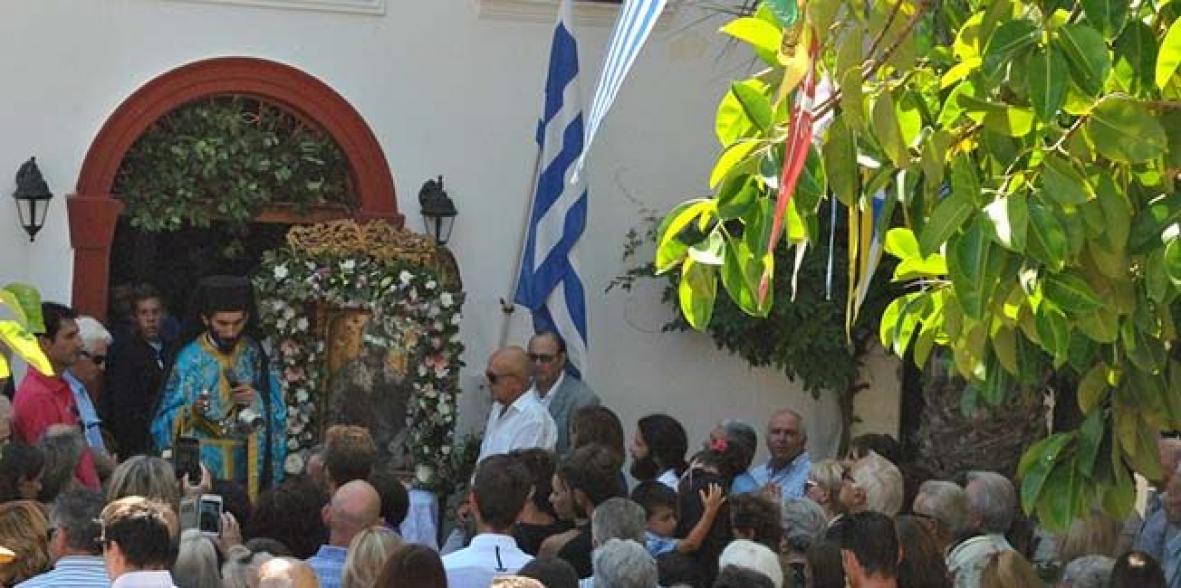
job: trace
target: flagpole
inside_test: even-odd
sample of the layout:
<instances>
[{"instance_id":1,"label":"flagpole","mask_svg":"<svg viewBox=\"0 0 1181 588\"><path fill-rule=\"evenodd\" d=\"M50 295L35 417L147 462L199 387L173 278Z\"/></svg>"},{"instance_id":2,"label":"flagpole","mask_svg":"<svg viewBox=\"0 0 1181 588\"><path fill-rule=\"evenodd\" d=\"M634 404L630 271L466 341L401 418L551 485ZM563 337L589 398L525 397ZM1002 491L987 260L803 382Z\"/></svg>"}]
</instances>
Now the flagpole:
<instances>
[{"instance_id":1,"label":"flagpole","mask_svg":"<svg viewBox=\"0 0 1181 588\"><path fill-rule=\"evenodd\" d=\"M526 199L521 231L519 236L517 249L518 253L514 269L510 276L507 290L507 297L501 297L499 301L502 313L502 321L497 349L507 346L512 317L516 307L514 300L516 287L524 261L524 249L532 215L538 173L540 166L542 154L542 148L538 146L529 183L526 189Z\"/></svg>"}]
</instances>

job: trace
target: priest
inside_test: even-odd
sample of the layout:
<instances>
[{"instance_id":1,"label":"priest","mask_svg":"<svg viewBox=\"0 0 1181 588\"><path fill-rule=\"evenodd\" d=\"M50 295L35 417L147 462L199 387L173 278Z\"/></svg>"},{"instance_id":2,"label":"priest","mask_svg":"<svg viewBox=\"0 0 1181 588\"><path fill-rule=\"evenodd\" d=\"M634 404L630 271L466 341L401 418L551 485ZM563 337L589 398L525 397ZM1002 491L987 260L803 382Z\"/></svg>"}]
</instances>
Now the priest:
<instances>
[{"instance_id":1,"label":"priest","mask_svg":"<svg viewBox=\"0 0 1181 588\"><path fill-rule=\"evenodd\" d=\"M247 279L234 276L210 276L200 281L195 296L201 327L188 343L181 346L166 373L165 382L151 426L151 436L160 451L173 448L179 438L190 437L199 440L201 461L216 478L242 483L253 501L263 489L281 480L286 449L286 408L277 376L259 343L245 333L252 305L252 287Z\"/></svg>"}]
</instances>

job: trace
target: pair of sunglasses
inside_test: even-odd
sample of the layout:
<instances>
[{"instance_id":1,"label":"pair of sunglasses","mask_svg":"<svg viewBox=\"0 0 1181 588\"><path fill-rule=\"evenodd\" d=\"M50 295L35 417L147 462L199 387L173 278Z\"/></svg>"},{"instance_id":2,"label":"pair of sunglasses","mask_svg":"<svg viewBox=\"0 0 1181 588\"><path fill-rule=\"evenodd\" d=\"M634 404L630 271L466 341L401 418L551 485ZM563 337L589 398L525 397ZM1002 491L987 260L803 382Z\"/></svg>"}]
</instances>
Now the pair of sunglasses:
<instances>
[{"instance_id":1,"label":"pair of sunglasses","mask_svg":"<svg viewBox=\"0 0 1181 588\"><path fill-rule=\"evenodd\" d=\"M106 355L98 354L93 354L84 350L80 352L81 356L88 359L94 363L98 367L103 367L106 361L107 357Z\"/></svg>"}]
</instances>

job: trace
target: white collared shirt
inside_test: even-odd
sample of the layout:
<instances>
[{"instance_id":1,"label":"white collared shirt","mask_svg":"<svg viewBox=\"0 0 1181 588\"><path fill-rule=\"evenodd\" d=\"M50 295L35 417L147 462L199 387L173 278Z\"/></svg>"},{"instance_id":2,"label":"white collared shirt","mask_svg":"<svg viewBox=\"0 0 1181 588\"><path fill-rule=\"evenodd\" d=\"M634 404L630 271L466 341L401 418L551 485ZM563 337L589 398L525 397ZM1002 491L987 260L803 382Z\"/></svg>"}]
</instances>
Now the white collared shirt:
<instances>
[{"instance_id":1,"label":"white collared shirt","mask_svg":"<svg viewBox=\"0 0 1181 588\"><path fill-rule=\"evenodd\" d=\"M473 537L468 547L449 554L442 558L449 586L465 588L487 588L497 575L515 574L520 568L532 561L533 557L519 549L513 537L507 535L484 533Z\"/></svg>"},{"instance_id":2,"label":"white collared shirt","mask_svg":"<svg viewBox=\"0 0 1181 588\"><path fill-rule=\"evenodd\" d=\"M160 570L158 571L140 571L128 572L121 575L113 581L110 588L176 588L175 584L168 570Z\"/></svg>"},{"instance_id":3,"label":"white collared shirt","mask_svg":"<svg viewBox=\"0 0 1181 588\"><path fill-rule=\"evenodd\" d=\"M679 478L674 469L668 469L661 474L657 479L657 481L676 491L679 484Z\"/></svg>"},{"instance_id":4,"label":"white collared shirt","mask_svg":"<svg viewBox=\"0 0 1181 588\"><path fill-rule=\"evenodd\" d=\"M487 422L478 461L492 455L505 454L513 450L537 447L552 451L556 447L557 437L557 428L553 419L534 391L530 390L523 394L507 407L498 402L494 402Z\"/></svg>"},{"instance_id":5,"label":"white collared shirt","mask_svg":"<svg viewBox=\"0 0 1181 588\"><path fill-rule=\"evenodd\" d=\"M535 383L529 390L537 395L539 400L544 407L548 410L557 392L560 388L564 380L565 374L565 370L562 370L557 378L551 386L546 394L542 396Z\"/></svg>"}]
</instances>

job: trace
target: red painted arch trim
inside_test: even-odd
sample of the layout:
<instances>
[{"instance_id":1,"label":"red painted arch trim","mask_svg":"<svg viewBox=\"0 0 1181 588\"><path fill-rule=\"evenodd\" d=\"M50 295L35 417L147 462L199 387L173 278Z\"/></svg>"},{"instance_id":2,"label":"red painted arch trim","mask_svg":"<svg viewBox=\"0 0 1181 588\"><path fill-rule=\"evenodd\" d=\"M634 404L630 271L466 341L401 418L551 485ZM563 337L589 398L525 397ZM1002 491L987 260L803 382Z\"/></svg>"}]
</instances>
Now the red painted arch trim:
<instances>
[{"instance_id":1,"label":"red painted arch trim","mask_svg":"<svg viewBox=\"0 0 1181 588\"><path fill-rule=\"evenodd\" d=\"M81 168L72 205L68 206L71 240L75 253L73 280L73 303L80 311L99 317L105 316L109 273L108 260L120 203L111 194L118 169L126 153L147 128L163 115L188 102L219 94L245 94L255 96L286 108L323 129L337 142L349 161L351 178L358 197L360 219L382 219L400 227L405 219L398 211L393 177L382 149L370 127L348 101L322 81L294 67L264 59L243 57L223 57L199 61L173 69L144 84L120 104L104 124L91 144Z\"/></svg>"}]
</instances>

